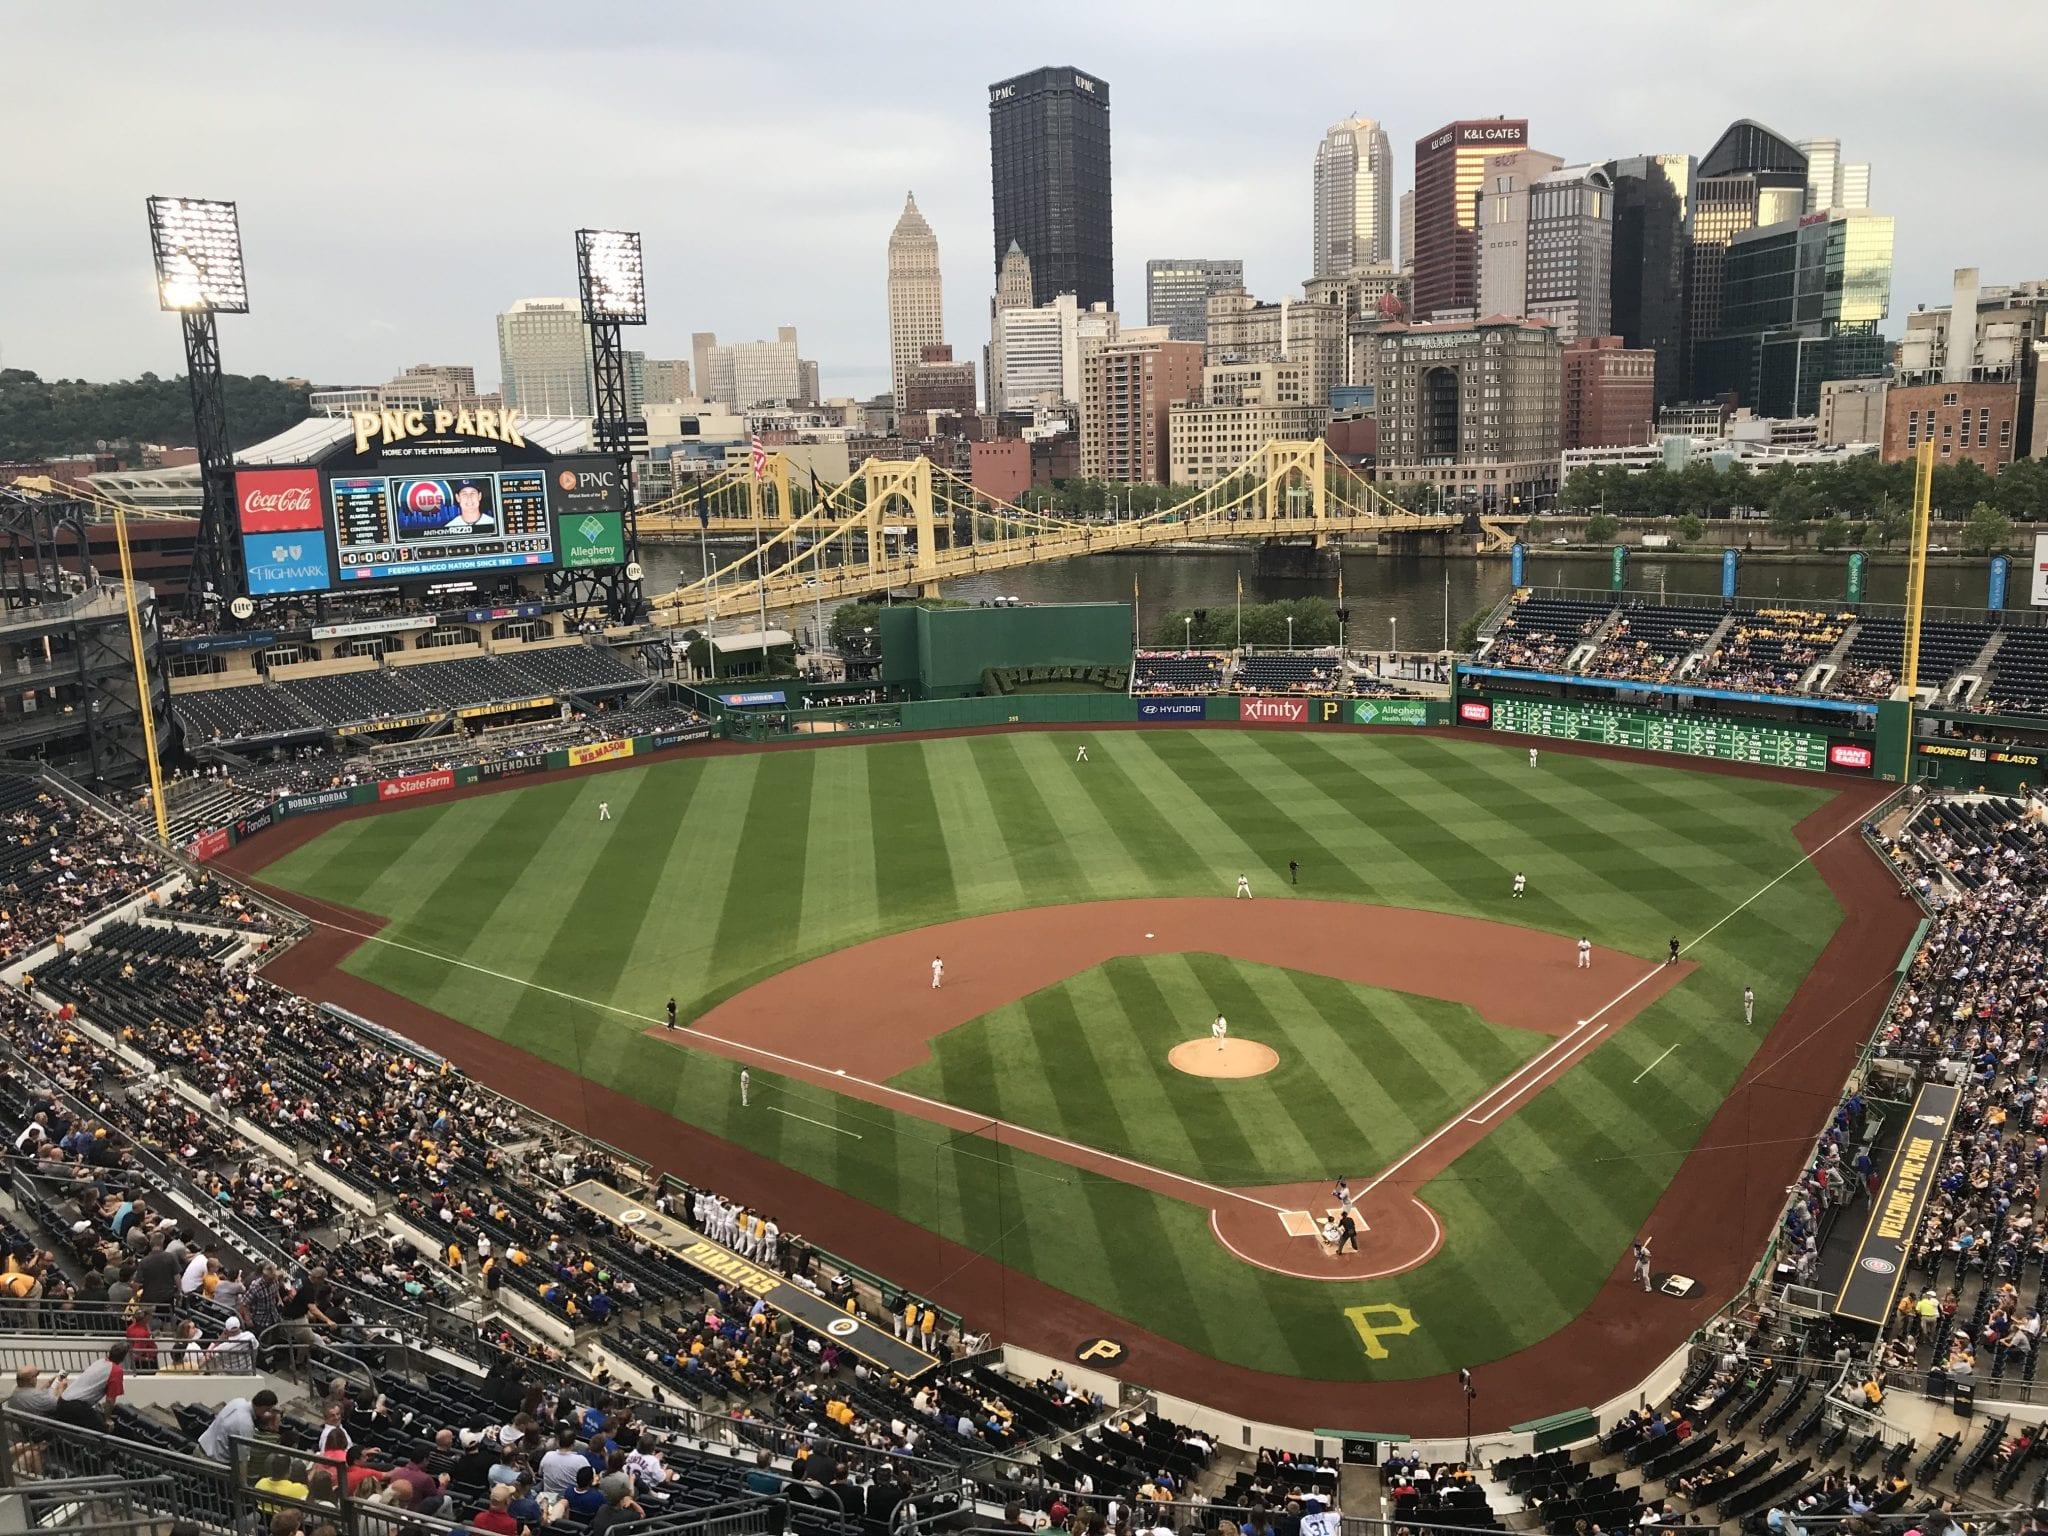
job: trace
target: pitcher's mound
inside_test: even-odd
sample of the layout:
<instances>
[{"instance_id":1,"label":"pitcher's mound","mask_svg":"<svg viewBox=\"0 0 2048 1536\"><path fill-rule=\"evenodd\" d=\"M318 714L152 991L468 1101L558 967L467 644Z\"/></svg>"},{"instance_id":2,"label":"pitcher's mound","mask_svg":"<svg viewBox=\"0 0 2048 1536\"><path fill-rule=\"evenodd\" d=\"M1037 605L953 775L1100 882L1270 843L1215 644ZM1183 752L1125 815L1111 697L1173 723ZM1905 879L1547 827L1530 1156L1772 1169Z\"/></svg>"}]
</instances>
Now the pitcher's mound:
<instances>
[{"instance_id":1,"label":"pitcher's mound","mask_svg":"<svg viewBox=\"0 0 2048 1536\"><path fill-rule=\"evenodd\" d=\"M1169 1063L1178 1070L1192 1075L1216 1078L1248 1078L1271 1072L1279 1063L1278 1055L1272 1048L1257 1042L1235 1038L1225 1038L1220 1051L1214 1038L1190 1040L1176 1046L1169 1052Z\"/></svg>"}]
</instances>

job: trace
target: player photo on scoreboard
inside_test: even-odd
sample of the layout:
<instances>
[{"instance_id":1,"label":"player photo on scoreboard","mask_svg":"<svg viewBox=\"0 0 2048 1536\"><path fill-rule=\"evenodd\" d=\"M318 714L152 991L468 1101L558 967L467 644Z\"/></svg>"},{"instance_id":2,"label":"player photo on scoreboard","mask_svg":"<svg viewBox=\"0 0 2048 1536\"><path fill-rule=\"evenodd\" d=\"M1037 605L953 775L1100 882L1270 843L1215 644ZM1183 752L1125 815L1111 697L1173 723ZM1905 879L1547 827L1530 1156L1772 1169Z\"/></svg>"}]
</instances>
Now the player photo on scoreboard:
<instances>
[{"instance_id":1,"label":"player photo on scoreboard","mask_svg":"<svg viewBox=\"0 0 2048 1536\"><path fill-rule=\"evenodd\" d=\"M456 538L467 536L494 536L500 531L495 481L489 474L472 477L430 477L393 479L392 503L396 510L398 536L405 540Z\"/></svg>"}]
</instances>

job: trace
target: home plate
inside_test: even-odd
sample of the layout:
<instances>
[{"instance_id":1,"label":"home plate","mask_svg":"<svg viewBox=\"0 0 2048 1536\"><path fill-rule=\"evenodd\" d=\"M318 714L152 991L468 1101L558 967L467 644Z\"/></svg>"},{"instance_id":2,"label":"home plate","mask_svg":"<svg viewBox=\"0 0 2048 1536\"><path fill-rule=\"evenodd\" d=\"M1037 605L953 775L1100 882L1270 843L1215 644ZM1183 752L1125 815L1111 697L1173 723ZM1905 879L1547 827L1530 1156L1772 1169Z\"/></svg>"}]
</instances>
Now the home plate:
<instances>
[{"instance_id":1,"label":"home plate","mask_svg":"<svg viewBox=\"0 0 2048 1536\"><path fill-rule=\"evenodd\" d=\"M1283 1228L1290 1237L1316 1236L1319 1230L1310 1212L1298 1210L1288 1210L1279 1213Z\"/></svg>"}]
</instances>

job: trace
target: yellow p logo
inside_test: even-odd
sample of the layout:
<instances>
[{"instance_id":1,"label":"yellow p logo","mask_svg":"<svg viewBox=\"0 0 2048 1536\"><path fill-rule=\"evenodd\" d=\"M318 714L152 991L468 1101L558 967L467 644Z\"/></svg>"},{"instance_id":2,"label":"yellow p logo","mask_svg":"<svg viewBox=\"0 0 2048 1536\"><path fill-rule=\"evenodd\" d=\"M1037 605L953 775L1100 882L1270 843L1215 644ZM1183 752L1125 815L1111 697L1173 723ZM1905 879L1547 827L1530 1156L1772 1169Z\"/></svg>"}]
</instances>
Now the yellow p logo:
<instances>
[{"instance_id":1,"label":"yellow p logo","mask_svg":"<svg viewBox=\"0 0 2048 1536\"><path fill-rule=\"evenodd\" d=\"M1082 1342L1076 1352L1076 1359L1081 1362L1098 1361L1113 1363L1120 1361L1126 1353L1125 1346L1113 1339L1099 1337Z\"/></svg>"},{"instance_id":2,"label":"yellow p logo","mask_svg":"<svg viewBox=\"0 0 2048 1536\"><path fill-rule=\"evenodd\" d=\"M1382 1338L1411 1334L1416 1330L1417 1322L1409 1308L1393 1303L1371 1303L1345 1308L1345 1314L1359 1334L1366 1354L1369 1358L1377 1360L1388 1358L1388 1350L1379 1342Z\"/></svg>"}]
</instances>

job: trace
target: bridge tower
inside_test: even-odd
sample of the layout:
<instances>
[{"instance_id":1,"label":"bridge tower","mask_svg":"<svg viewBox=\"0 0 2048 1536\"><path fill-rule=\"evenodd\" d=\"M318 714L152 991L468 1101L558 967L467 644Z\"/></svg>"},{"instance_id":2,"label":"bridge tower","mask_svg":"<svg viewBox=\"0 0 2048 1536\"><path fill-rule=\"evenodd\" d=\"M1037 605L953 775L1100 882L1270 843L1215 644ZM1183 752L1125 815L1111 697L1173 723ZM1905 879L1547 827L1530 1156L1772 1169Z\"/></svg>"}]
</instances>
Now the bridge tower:
<instances>
[{"instance_id":1,"label":"bridge tower","mask_svg":"<svg viewBox=\"0 0 2048 1536\"><path fill-rule=\"evenodd\" d=\"M1320 438L1306 441L1272 441L1266 446L1262 514L1269 519L1310 517L1319 525L1314 535L1314 546L1320 549L1327 544L1329 535L1324 529L1328 516L1326 443ZM1307 508L1296 505L1296 497L1306 494Z\"/></svg>"},{"instance_id":2,"label":"bridge tower","mask_svg":"<svg viewBox=\"0 0 2048 1536\"><path fill-rule=\"evenodd\" d=\"M866 460L859 472L864 484L868 563L871 571L881 564L885 543L884 531L892 504L899 507L906 522L914 529L917 543L915 564L910 575L919 597L938 596L936 529L930 460L921 455L912 461Z\"/></svg>"}]
</instances>

